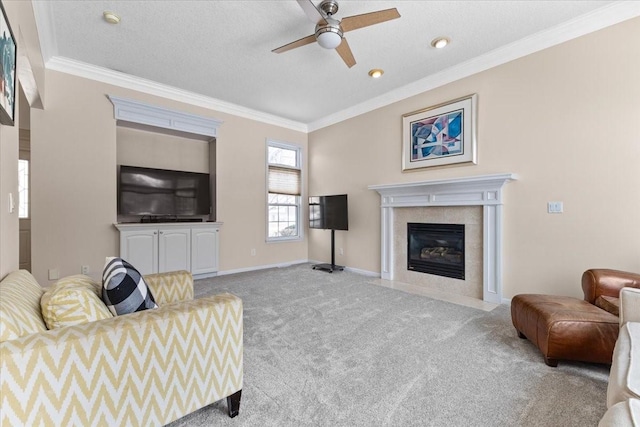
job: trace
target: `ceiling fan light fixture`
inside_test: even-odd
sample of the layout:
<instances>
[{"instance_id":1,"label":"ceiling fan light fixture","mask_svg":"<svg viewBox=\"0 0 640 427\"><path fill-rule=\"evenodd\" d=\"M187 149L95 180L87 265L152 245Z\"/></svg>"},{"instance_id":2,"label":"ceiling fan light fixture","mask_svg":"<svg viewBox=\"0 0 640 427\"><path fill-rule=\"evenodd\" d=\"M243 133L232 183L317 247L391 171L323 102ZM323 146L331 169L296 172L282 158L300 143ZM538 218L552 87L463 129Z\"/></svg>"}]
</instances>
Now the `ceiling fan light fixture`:
<instances>
[{"instance_id":1,"label":"ceiling fan light fixture","mask_svg":"<svg viewBox=\"0 0 640 427\"><path fill-rule=\"evenodd\" d=\"M121 18L116 14L112 12L108 11L104 11L103 13L103 17L106 22L110 24L114 24L114 25L119 23Z\"/></svg>"},{"instance_id":2,"label":"ceiling fan light fixture","mask_svg":"<svg viewBox=\"0 0 640 427\"><path fill-rule=\"evenodd\" d=\"M341 43L343 34L339 26L326 25L324 26L318 27L315 33L316 39L320 46L326 49L334 49L338 47Z\"/></svg>"},{"instance_id":3,"label":"ceiling fan light fixture","mask_svg":"<svg viewBox=\"0 0 640 427\"><path fill-rule=\"evenodd\" d=\"M375 79L379 78L380 77L384 74L384 70L380 69L373 69L368 72L368 74L369 76Z\"/></svg>"},{"instance_id":4,"label":"ceiling fan light fixture","mask_svg":"<svg viewBox=\"0 0 640 427\"><path fill-rule=\"evenodd\" d=\"M437 49L441 49L445 47L450 43L450 39L446 37L438 37L431 41L431 46Z\"/></svg>"}]
</instances>

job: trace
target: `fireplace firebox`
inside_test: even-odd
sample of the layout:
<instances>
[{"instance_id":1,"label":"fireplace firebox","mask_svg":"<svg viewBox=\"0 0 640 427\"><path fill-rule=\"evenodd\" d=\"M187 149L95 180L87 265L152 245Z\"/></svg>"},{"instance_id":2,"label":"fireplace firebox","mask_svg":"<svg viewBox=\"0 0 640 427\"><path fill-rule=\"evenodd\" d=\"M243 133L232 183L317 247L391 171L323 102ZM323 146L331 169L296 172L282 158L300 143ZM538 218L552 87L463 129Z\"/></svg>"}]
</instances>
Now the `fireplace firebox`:
<instances>
[{"instance_id":1,"label":"fireplace firebox","mask_svg":"<svg viewBox=\"0 0 640 427\"><path fill-rule=\"evenodd\" d=\"M465 280L465 225L463 224L407 223L407 266L408 270Z\"/></svg>"}]
</instances>

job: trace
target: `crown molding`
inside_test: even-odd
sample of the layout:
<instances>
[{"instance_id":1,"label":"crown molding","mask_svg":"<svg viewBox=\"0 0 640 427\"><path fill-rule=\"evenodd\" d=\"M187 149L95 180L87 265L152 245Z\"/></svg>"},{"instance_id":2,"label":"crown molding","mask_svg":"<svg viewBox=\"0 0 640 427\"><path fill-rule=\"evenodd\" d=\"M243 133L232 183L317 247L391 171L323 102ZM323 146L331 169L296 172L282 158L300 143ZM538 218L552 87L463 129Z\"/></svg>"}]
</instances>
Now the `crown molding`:
<instances>
[{"instance_id":1,"label":"crown molding","mask_svg":"<svg viewBox=\"0 0 640 427\"><path fill-rule=\"evenodd\" d=\"M57 40L53 23L54 21L51 6L51 2L45 1L41 1L31 0L38 35L43 63L46 64L49 59L57 54Z\"/></svg>"},{"instance_id":2,"label":"crown molding","mask_svg":"<svg viewBox=\"0 0 640 427\"><path fill-rule=\"evenodd\" d=\"M618 1L608 5L552 28L521 39L485 54L379 96L322 118L308 124L309 132L312 132L422 93L528 55L635 17L640 16L640 1Z\"/></svg>"},{"instance_id":3,"label":"crown molding","mask_svg":"<svg viewBox=\"0 0 640 427\"><path fill-rule=\"evenodd\" d=\"M45 63L47 69L77 76L165 98L226 113L301 132L307 133L308 129L306 124L287 119L220 100L134 76L59 56L54 56Z\"/></svg>"}]
</instances>

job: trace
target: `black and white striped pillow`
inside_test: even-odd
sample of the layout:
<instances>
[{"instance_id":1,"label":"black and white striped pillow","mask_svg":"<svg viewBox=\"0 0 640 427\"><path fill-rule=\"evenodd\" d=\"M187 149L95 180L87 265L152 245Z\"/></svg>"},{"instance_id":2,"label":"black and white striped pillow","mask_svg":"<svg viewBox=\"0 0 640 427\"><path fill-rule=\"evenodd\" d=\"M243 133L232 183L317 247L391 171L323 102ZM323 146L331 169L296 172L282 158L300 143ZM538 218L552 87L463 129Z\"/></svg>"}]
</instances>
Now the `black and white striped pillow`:
<instances>
[{"instance_id":1,"label":"black and white striped pillow","mask_svg":"<svg viewBox=\"0 0 640 427\"><path fill-rule=\"evenodd\" d=\"M158 307L155 300L141 274L130 264L121 258L115 257L107 257L105 267L103 273L103 281L102 298L110 311L116 316Z\"/></svg>"}]
</instances>

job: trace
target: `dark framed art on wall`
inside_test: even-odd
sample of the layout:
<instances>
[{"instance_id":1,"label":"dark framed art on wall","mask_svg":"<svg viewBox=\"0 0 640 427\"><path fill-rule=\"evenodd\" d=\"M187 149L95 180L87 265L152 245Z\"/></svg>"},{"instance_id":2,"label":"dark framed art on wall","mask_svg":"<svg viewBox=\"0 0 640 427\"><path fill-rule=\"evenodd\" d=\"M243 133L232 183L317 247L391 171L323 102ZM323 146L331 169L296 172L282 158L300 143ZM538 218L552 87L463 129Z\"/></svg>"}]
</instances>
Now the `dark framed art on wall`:
<instances>
[{"instance_id":1,"label":"dark framed art on wall","mask_svg":"<svg viewBox=\"0 0 640 427\"><path fill-rule=\"evenodd\" d=\"M2 2L0 2L0 8L2 12L0 19L0 123L11 126L14 125L16 84L16 58L17 50L15 38L12 31Z\"/></svg>"}]
</instances>

